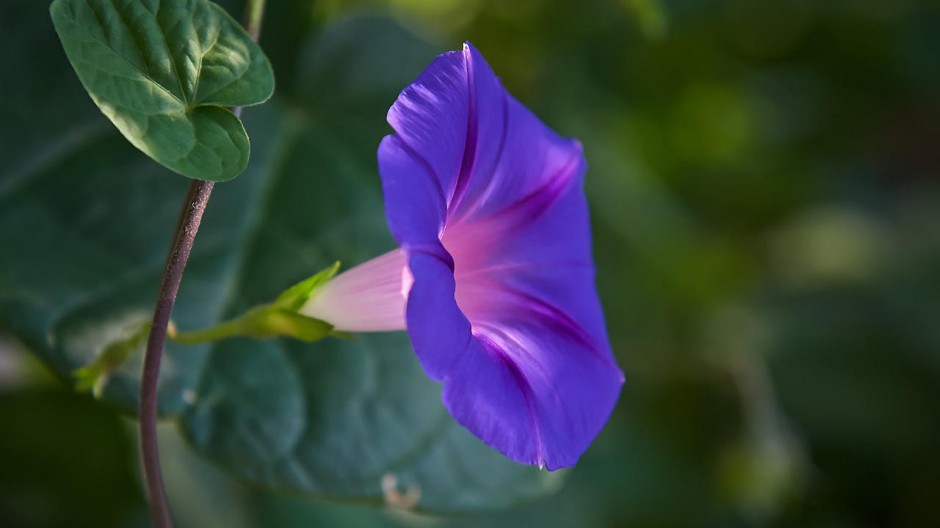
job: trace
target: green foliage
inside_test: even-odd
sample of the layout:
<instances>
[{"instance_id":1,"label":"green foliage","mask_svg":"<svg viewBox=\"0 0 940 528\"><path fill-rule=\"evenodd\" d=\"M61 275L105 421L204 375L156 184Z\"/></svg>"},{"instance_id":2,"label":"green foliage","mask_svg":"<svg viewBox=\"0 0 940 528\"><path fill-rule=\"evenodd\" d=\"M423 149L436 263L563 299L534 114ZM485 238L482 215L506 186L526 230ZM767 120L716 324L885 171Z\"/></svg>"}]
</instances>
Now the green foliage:
<instances>
[{"instance_id":1,"label":"green foliage","mask_svg":"<svg viewBox=\"0 0 940 528\"><path fill-rule=\"evenodd\" d=\"M536 469L511 463L455 425L441 404L439 386L426 378L404 334L361 335L351 339L326 339L310 346L290 339L265 340L233 339L210 344L196 384L183 390L188 403L182 410L182 428L200 453L248 480L328 497L382 502L386 498L381 485L386 474L393 474L404 489L412 485L423 491L416 508L440 513L477 511L503 507L554 490L556 479ZM327 266L336 255L357 263L395 247L385 223L377 177L373 170L349 157L345 145L362 141L355 136L338 138L320 124L301 115L289 116L274 103L245 116L249 128L260 140L256 149L259 165L253 165L239 181L218 189L212 205L249 212L248 234L229 254L235 275L227 276L189 269L186 280L226 282L235 293L222 313L241 313L247 307L275 297L285 283ZM230 237L214 230L223 224L224 210L210 209L200 237ZM171 349L172 358L195 352L188 347ZM322 179L324 173L342 175L327 186ZM280 301L288 302L303 290L294 290ZM324 276L300 283L308 288ZM461 477L468 471L479 476L472 480ZM235 194L239 200L219 206Z\"/></svg>"},{"instance_id":2,"label":"green foliage","mask_svg":"<svg viewBox=\"0 0 940 528\"><path fill-rule=\"evenodd\" d=\"M119 0L55 0L50 7L52 18L66 53L82 83L99 108L132 144L162 165L190 178L218 181L233 179L243 171L249 159L249 139L239 119L224 107L258 105L273 93L274 79L271 66L264 54L237 22L222 9L208 0L151 0L130 2Z\"/></svg>"},{"instance_id":3,"label":"green foliage","mask_svg":"<svg viewBox=\"0 0 940 528\"><path fill-rule=\"evenodd\" d=\"M554 496L545 472L525 481L530 494L504 492L505 466L451 423L436 402L438 388L422 377L402 335L299 342L234 340L210 346L170 345L163 372L161 407L215 463L249 480L291 487L317 472L306 490L343 486L345 501L410 503L420 486L419 510L478 512L532 499L508 511L434 521L446 527L940 526L940 416L935 407L940 398L940 188L936 138L940 137L940 19L935 4L924 0L837 2L774 0L717 2L621 0L499 2L402 0L268 1L262 43L278 73L279 90L271 108L245 110L254 150L246 176L216 189L173 318L185 330L205 328L274 298L287 286L340 259L351 266L393 247L380 214L374 148L389 129L381 120L395 96L436 54L470 40L481 49L513 94L561 133L581 139L590 164L586 184L592 214L598 282L614 347L628 380L611 421ZM0 41L6 73L0 80L0 210L0 326L66 378L149 315L185 184L128 146L85 95L56 40L43 1L3 0L0 4ZM0 344L0 389L23 405L18 414L3 413L1 442L29 429L28 440L0 448L1 497L15 497L16 510L74 511L72 498L122 510L133 486L93 485L86 461L110 472L115 459L54 442L111 428L75 406L91 409L87 396L61 394L58 413L9 381ZM423 526L428 520L332 503L215 476L204 481L185 473L169 485L180 527ZM130 410L136 402L138 357L133 354L104 387L104 400ZM112 440L100 441L128 472L138 461ZM101 518L106 510L73 516L75 525L128 526ZM196 467L192 457L180 461L161 438L166 469ZM409 29L358 12L377 3ZM34 456L22 456L44 437L52 447ZM410 32L439 39L423 46ZM223 2L235 14L243 2Z\"/></svg>"},{"instance_id":4,"label":"green foliage","mask_svg":"<svg viewBox=\"0 0 940 528\"><path fill-rule=\"evenodd\" d=\"M404 333L326 339L311 346L293 339L232 339L194 346L168 344L159 392L160 413L179 418L183 432L201 454L250 482L330 498L363 501L442 513L462 513L502 508L555 491L561 477L507 460L454 423L440 401L440 388L424 374ZM400 71L377 103L344 109L342 82L315 70L342 64L321 54L305 59L316 85L297 88L323 95L300 106L288 106L282 98L245 113L245 124L255 139L252 160L241 179L217 187L204 219L173 315L181 337L257 306L246 325L252 335L292 334L310 340L324 337L330 325L292 313L321 281L336 272L335 258L356 264L395 247L386 226L374 156L388 102L418 71ZM101 130L76 146L62 150L61 158L0 197L0 244L18 249L0 262L0 278L19 278L16 288L0 288L0 320L62 376L95 361L102 350L127 342L126 327L149 315L183 187L119 140L115 132ZM134 356L110 374L101 398L133 413L138 392L140 357ZM364 19L374 39L387 39L386 52L430 58L422 45L385 20ZM311 116L340 111L371 125L344 129ZM364 53L375 44L347 40L333 49L316 44L311 48L344 55ZM284 286L326 268L283 293ZM64 261L71 265L52 274L50 266ZM68 116L63 116L62 136L69 133ZM26 220L32 228L28 235L19 227ZM133 173L133 184L120 184Z\"/></svg>"}]
</instances>

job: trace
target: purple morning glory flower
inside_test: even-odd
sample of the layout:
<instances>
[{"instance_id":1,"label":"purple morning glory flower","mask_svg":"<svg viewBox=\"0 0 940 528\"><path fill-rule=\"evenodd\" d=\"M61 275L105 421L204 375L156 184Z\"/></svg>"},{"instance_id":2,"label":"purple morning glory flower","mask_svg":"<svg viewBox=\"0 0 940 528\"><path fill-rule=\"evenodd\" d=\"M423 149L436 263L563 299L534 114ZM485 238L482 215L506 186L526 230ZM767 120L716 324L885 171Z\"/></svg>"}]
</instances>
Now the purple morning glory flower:
<instances>
[{"instance_id":1,"label":"purple morning glory flower","mask_svg":"<svg viewBox=\"0 0 940 528\"><path fill-rule=\"evenodd\" d=\"M397 98L387 118L396 133L385 137L378 150L388 224L401 247L338 276L316 292L301 312L333 323L337 329L349 331L408 330L416 354L429 377L443 382L443 402L456 420L488 444L514 460L554 469L573 465L606 423L625 380L611 353L599 300L595 289L587 206L582 187L586 164L579 142L559 137L507 92L480 53L469 43L461 50L441 55Z\"/></svg>"}]
</instances>

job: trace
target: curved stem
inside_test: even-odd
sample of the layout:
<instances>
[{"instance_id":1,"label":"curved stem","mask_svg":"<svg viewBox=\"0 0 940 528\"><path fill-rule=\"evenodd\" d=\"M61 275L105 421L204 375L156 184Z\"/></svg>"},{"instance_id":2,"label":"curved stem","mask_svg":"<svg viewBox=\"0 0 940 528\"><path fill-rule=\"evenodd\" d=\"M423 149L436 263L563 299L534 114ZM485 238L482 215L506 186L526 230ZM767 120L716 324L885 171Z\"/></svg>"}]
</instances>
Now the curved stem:
<instances>
[{"instance_id":1,"label":"curved stem","mask_svg":"<svg viewBox=\"0 0 940 528\"><path fill-rule=\"evenodd\" d=\"M168 333L169 339L176 343L187 345L203 344L234 337L238 337L246 335L245 330L244 318L231 319L209 328L187 332L174 332Z\"/></svg>"},{"instance_id":2,"label":"curved stem","mask_svg":"<svg viewBox=\"0 0 940 528\"><path fill-rule=\"evenodd\" d=\"M246 30L255 42L259 40L265 4L265 0L248 0L246 8L244 25Z\"/></svg>"},{"instance_id":3,"label":"curved stem","mask_svg":"<svg viewBox=\"0 0 940 528\"><path fill-rule=\"evenodd\" d=\"M144 474L154 528L168 528L172 526L172 520L163 485L156 434L157 408L157 392L160 367L168 323L187 261L206 206L214 186L213 182L195 180L190 184L163 274L147 343L140 389L140 444Z\"/></svg>"},{"instance_id":4,"label":"curved stem","mask_svg":"<svg viewBox=\"0 0 940 528\"><path fill-rule=\"evenodd\" d=\"M208 328L187 332L170 331L167 335L171 341L181 344L192 345L212 342L230 338L247 336L258 337L274 337L268 323L272 315L278 313L268 305L251 308L243 315Z\"/></svg>"},{"instance_id":5,"label":"curved stem","mask_svg":"<svg viewBox=\"0 0 940 528\"><path fill-rule=\"evenodd\" d=\"M204 212L214 186L213 182L194 180L190 185L176 229L173 242L165 265L147 344L141 381L139 414L140 426L140 445L144 476L150 507L152 523L155 528L172 528L173 523L163 484L162 471L160 466L156 427L158 401L157 397L160 365L169 321L183 274ZM252 39L257 41L259 37L265 0L248 0L245 17L245 27ZM240 117L241 108L233 108L233 113Z\"/></svg>"}]
</instances>

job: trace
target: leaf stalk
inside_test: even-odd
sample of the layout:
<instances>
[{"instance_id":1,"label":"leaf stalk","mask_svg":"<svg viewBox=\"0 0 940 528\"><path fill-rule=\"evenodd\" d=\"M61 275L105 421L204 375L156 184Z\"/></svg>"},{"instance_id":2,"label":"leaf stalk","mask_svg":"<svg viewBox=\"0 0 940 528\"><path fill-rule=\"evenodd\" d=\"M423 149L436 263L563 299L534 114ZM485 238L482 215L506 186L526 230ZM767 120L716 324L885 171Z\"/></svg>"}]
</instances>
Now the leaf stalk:
<instances>
[{"instance_id":1,"label":"leaf stalk","mask_svg":"<svg viewBox=\"0 0 940 528\"><path fill-rule=\"evenodd\" d=\"M193 244L214 185L212 181L194 180L190 185L177 225L162 277L148 338L141 381L139 414L140 444L143 472L150 508L152 523L155 528L172 528L173 521L163 482L156 431L158 400L158 387L160 366L170 318L182 278ZM265 0L248 0L244 26L254 41L259 39ZM233 113L240 115L241 108L234 108Z\"/></svg>"}]
</instances>

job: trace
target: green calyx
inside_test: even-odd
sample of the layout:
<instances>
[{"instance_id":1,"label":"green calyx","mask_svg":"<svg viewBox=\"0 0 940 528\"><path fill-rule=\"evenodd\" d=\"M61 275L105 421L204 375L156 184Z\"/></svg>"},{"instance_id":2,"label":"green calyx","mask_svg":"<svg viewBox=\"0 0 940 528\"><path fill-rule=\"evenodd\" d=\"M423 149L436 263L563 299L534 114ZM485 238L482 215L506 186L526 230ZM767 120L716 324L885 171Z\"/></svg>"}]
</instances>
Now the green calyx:
<instances>
[{"instance_id":1,"label":"green calyx","mask_svg":"<svg viewBox=\"0 0 940 528\"><path fill-rule=\"evenodd\" d=\"M335 264L292 286L279 295L272 303L253 307L243 314L235 318L206 329L187 332L179 332L171 326L167 336L173 341L182 344L198 344L236 337L251 337L264 339L278 337L290 337L306 342L312 342L322 339L328 335L341 335L333 331L333 326L327 322L300 314L299 310L317 289L331 279L339 269L340 263Z\"/></svg>"}]
</instances>

